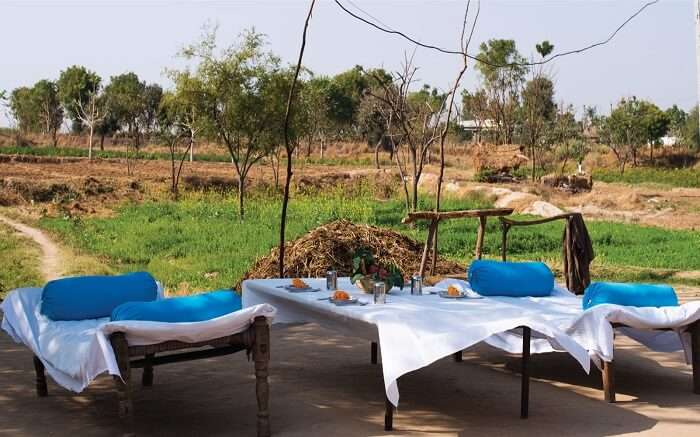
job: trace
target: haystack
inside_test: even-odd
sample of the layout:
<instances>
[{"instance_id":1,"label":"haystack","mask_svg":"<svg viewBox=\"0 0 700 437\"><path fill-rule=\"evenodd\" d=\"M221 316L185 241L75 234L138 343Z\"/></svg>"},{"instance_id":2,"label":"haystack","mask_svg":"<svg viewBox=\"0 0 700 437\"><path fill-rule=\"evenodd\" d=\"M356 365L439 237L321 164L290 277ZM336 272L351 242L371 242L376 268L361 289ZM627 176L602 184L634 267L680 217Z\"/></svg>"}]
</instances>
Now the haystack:
<instances>
[{"instance_id":1,"label":"haystack","mask_svg":"<svg viewBox=\"0 0 700 437\"><path fill-rule=\"evenodd\" d=\"M330 268L337 270L339 276L349 276L352 272L352 258L355 251L363 247L371 249L379 263L394 263L406 277L419 270L423 247L423 243L418 242L395 231L367 225L357 225L345 220L338 220L316 228L298 239L287 243L285 251L285 277L324 277L326 272ZM279 277L278 264L279 249L274 247L269 255L258 260L252 268L244 275L243 279L259 279ZM436 274L443 275L464 272L464 267L455 262L439 257L436 264ZM233 287L240 290L240 283Z\"/></svg>"}]
</instances>

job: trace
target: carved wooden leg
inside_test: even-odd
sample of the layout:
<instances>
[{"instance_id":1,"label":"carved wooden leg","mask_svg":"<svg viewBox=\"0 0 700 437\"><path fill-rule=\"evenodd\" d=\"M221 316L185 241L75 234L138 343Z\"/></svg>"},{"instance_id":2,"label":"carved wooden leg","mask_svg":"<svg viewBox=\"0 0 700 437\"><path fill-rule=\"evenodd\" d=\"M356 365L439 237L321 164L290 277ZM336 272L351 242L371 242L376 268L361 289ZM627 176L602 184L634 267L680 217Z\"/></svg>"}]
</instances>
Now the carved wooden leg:
<instances>
[{"instance_id":1,"label":"carved wooden leg","mask_svg":"<svg viewBox=\"0 0 700 437\"><path fill-rule=\"evenodd\" d=\"M258 437L268 437L271 435L269 419L268 401L269 397L268 372L268 367L270 356L270 335L268 323L266 317L257 317L254 322L255 342L253 346L253 358L255 366L256 384L256 393L258 406L257 423Z\"/></svg>"},{"instance_id":2,"label":"carved wooden leg","mask_svg":"<svg viewBox=\"0 0 700 437\"><path fill-rule=\"evenodd\" d=\"M377 364L378 362L378 344L375 342L371 342L371 364Z\"/></svg>"},{"instance_id":3,"label":"carved wooden leg","mask_svg":"<svg viewBox=\"0 0 700 437\"><path fill-rule=\"evenodd\" d=\"M33 356L33 361L36 375L36 379L35 383L37 395L39 397L45 397L48 395L47 382L45 374L45 368L43 364L37 356Z\"/></svg>"},{"instance_id":4,"label":"carved wooden leg","mask_svg":"<svg viewBox=\"0 0 700 437\"><path fill-rule=\"evenodd\" d=\"M529 414L529 371L530 351L531 329L528 327L523 327L523 349L522 353L521 394L521 418L526 419Z\"/></svg>"},{"instance_id":5,"label":"carved wooden leg","mask_svg":"<svg viewBox=\"0 0 700 437\"><path fill-rule=\"evenodd\" d=\"M616 401L615 376L614 378L614 365L613 361L608 362L602 361L602 379L604 394L605 401L611 403L615 403Z\"/></svg>"},{"instance_id":6,"label":"carved wooden leg","mask_svg":"<svg viewBox=\"0 0 700 437\"><path fill-rule=\"evenodd\" d=\"M147 354L145 357L145 363L143 368L142 381L142 387L151 387L153 384L154 375L153 370L153 366L152 361L155 355L156 354Z\"/></svg>"},{"instance_id":7,"label":"carved wooden leg","mask_svg":"<svg viewBox=\"0 0 700 437\"><path fill-rule=\"evenodd\" d=\"M388 398L386 398L385 401L385 431L392 431L393 429L393 419L394 407L392 403L390 402Z\"/></svg>"},{"instance_id":8,"label":"carved wooden leg","mask_svg":"<svg viewBox=\"0 0 700 437\"><path fill-rule=\"evenodd\" d=\"M691 351L691 358L693 378L693 392L696 394L700 394L700 321L693 324L690 328L692 350Z\"/></svg>"},{"instance_id":9,"label":"carved wooden leg","mask_svg":"<svg viewBox=\"0 0 700 437\"><path fill-rule=\"evenodd\" d=\"M478 260L482 258L482 254L484 237L486 230L487 217L479 216L479 225L477 235L476 247L475 252L475 256Z\"/></svg>"},{"instance_id":10,"label":"carved wooden leg","mask_svg":"<svg viewBox=\"0 0 700 437\"><path fill-rule=\"evenodd\" d=\"M462 351L458 351L453 354L453 358L455 362L462 362L463 360L463 358Z\"/></svg>"},{"instance_id":11,"label":"carved wooden leg","mask_svg":"<svg viewBox=\"0 0 700 437\"><path fill-rule=\"evenodd\" d=\"M121 378L117 376L114 377L115 384L117 391L119 406L119 417L124 420L128 421L129 423L133 422L133 406L131 384L131 370L128 344L124 333L117 332L110 335L110 342L114 351L118 366L121 374Z\"/></svg>"}]
</instances>

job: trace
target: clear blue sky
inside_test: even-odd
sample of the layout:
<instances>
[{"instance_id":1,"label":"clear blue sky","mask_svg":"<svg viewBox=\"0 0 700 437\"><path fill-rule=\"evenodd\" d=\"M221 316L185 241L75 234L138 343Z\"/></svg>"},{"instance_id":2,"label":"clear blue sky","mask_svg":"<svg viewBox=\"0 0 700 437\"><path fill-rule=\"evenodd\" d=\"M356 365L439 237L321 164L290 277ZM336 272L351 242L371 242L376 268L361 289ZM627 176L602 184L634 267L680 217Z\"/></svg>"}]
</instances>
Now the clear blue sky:
<instances>
[{"instance_id":1,"label":"clear blue sky","mask_svg":"<svg viewBox=\"0 0 700 437\"><path fill-rule=\"evenodd\" d=\"M134 70L144 80L169 85L162 74L164 68L182 65L175 55L182 46L197 39L205 22L212 21L220 24L219 41L226 44L233 42L238 33L251 26L268 35L270 49L290 63L295 59L308 0L0 0L0 39L3 53L0 62L0 89L10 89L46 78L56 79L59 71L73 64L83 64L104 77ZM557 100L573 104L580 109L583 104L596 105L605 113L620 97L634 95L652 100L664 108L675 103L686 109L697 103L693 10L691 0L662 0L631 23L608 45L582 54L560 59L551 64L557 87ZM644 2L635 0L484 0L471 51L476 51L479 42L491 38L513 38L524 55L532 56L536 42L547 39L554 43L557 51L576 48L603 39ZM398 38L377 32L345 15L329 0L320 0L311 25L305 64L316 73L334 74L358 64L396 69L403 58L404 51L413 51L412 45ZM464 0L353 0L357 5L390 26L404 31L421 40L445 47L457 47ZM421 80L445 89L455 74L459 59L419 48L415 58ZM465 84L469 88L475 88L478 76L471 70Z\"/></svg>"}]
</instances>

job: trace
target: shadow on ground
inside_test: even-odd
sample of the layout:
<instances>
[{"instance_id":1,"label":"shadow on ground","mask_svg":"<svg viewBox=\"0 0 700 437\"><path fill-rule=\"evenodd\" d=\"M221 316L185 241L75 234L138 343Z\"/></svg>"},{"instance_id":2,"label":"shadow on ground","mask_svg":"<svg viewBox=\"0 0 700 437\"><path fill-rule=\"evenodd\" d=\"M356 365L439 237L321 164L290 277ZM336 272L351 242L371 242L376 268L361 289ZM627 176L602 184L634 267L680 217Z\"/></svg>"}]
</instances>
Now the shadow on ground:
<instances>
[{"instance_id":1,"label":"shadow on ground","mask_svg":"<svg viewBox=\"0 0 700 437\"><path fill-rule=\"evenodd\" d=\"M533 359L534 380L531 387L530 419L519 420L519 391L518 360L483 345L465 353L465 362L455 364L450 357L400 379L401 404L395 419L396 431L390 435L430 434L435 435L612 435L632 433L691 435L700 427L700 397L691 394L689 368L682 363L680 354L654 354L621 340L618 358L618 382L621 402L615 406L602 401L598 372L587 375L565 354L540 355ZM368 342L338 335L315 325L273 327L271 379L271 416L275 436L383 436L384 399L381 367L370 365ZM156 367L154 387L135 389L135 434L148 436L255 435L255 401L252 365L243 353L214 359ZM79 396L50 383L48 398L35 397L31 354L2 333L0 345L0 435L104 436L125 434L126 430L117 418L116 401L110 377L101 377ZM139 371L134 372L135 381L140 379Z\"/></svg>"}]
</instances>

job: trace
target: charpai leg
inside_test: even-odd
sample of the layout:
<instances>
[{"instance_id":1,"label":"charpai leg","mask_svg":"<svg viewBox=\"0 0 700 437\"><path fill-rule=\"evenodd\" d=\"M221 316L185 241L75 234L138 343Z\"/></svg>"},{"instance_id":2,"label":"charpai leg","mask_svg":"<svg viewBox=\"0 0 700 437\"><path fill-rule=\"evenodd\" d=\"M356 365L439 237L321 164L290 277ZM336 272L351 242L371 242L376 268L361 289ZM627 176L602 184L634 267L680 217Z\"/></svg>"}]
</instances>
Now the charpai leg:
<instances>
[{"instance_id":1,"label":"charpai leg","mask_svg":"<svg viewBox=\"0 0 700 437\"><path fill-rule=\"evenodd\" d=\"M458 351L453 354L453 358L455 362L462 362L463 360L463 358L462 351Z\"/></svg>"},{"instance_id":2,"label":"charpai leg","mask_svg":"<svg viewBox=\"0 0 700 437\"><path fill-rule=\"evenodd\" d=\"M386 399L385 397L385 431L392 431L393 429L393 420L394 406L387 397Z\"/></svg>"},{"instance_id":3,"label":"charpai leg","mask_svg":"<svg viewBox=\"0 0 700 437\"><path fill-rule=\"evenodd\" d=\"M35 382L37 395L39 397L45 397L48 395L47 382L45 374L45 368L43 364L40 359L34 355L33 360L36 376Z\"/></svg>"},{"instance_id":4,"label":"charpai leg","mask_svg":"<svg viewBox=\"0 0 700 437\"><path fill-rule=\"evenodd\" d=\"M371 342L371 364L377 364L378 362L378 344L375 342Z\"/></svg>"},{"instance_id":5,"label":"charpai leg","mask_svg":"<svg viewBox=\"0 0 700 437\"><path fill-rule=\"evenodd\" d=\"M253 358L255 366L256 384L256 393L258 406L257 421L257 427L258 437L268 437L271 435L269 419L268 401L269 397L268 370L270 355L270 336L268 323L265 317L257 317L254 322L255 342L253 349Z\"/></svg>"},{"instance_id":6,"label":"charpai leg","mask_svg":"<svg viewBox=\"0 0 700 437\"><path fill-rule=\"evenodd\" d=\"M521 418L526 419L529 414L529 371L530 351L531 329L528 327L523 327L523 349L522 353L521 392Z\"/></svg>"},{"instance_id":7,"label":"charpai leg","mask_svg":"<svg viewBox=\"0 0 700 437\"><path fill-rule=\"evenodd\" d=\"M129 422L133 422L133 407L131 381L131 370L129 352L129 347L124 332L117 332L110 335L110 342L114 351L118 366L122 377L114 376L114 379L117 391L119 406L119 417Z\"/></svg>"},{"instance_id":8,"label":"charpai leg","mask_svg":"<svg viewBox=\"0 0 700 437\"><path fill-rule=\"evenodd\" d=\"M605 401L612 403L616 403L616 391L615 386L614 365L613 361L608 362L602 361L602 379L604 394Z\"/></svg>"},{"instance_id":9,"label":"charpai leg","mask_svg":"<svg viewBox=\"0 0 700 437\"><path fill-rule=\"evenodd\" d=\"M693 392L696 394L700 394L700 320L691 325L690 329L692 350L691 351L691 356L693 380Z\"/></svg>"},{"instance_id":10,"label":"charpai leg","mask_svg":"<svg viewBox=\"0 0 700 437\"><path fill-rule=\"evenodd\" d=\"M153 370L153 365L152 361L155 355L156 354L147 354L145 357L145 363L143 368L142 381L142 386L147 387L151 387L153 384L154 373Z\"/></svg>"}]
</instances>

